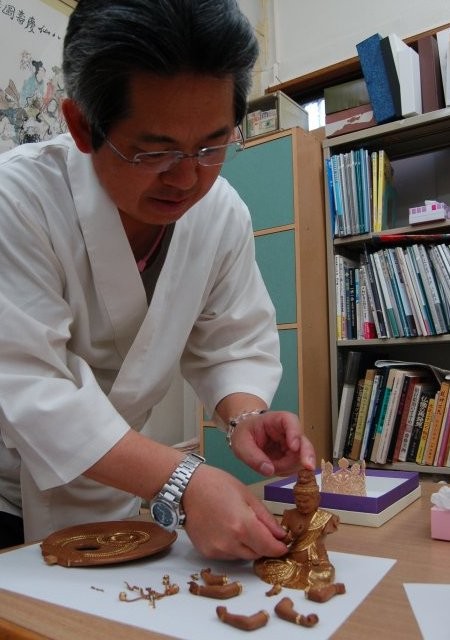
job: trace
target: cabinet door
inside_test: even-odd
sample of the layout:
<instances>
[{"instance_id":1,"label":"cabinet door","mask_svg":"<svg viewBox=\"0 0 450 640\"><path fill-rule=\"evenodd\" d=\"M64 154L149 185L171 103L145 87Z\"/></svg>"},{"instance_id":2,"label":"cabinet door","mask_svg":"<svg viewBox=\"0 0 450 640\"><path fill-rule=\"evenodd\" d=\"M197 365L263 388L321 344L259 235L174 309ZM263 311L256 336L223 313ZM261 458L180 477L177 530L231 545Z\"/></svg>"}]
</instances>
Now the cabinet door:
<instances>
[{"instance_id":1,"label":"cabinet door","mask_svg":"<svg viewBox=\"0 0 450 640\"><path fill-rule=\"evenodd\" d=\"M292 156L292 136L286 136L245 149L231 162L223 166L221 174L233 185L249 208L252 218L253 227L255 231L294 223L293 175Z\"/></svg>"},{"instance_id":2,"label":"cabinet door","mask_svg":"<svg viewBox=\"0 0 450 640\"><path fill-rule=\"evenodd\" d=\"M277 325L292 325L297 321L294 193L292 149L292 137L287 135L248 148L222 169L222 174L238 192L250 210L254 230L257 234L255 238L255 248L256 260L276 310ZM284 328L279 331L281 360L283 367L283 375L272 405L274 409L299 412L298 368L298 343L297 328ZM236 459L230 450L226 447L223 434L213 427L205 426L203 430L203 453L210 464L225 469L246 483L254 482L263 478Z\"/></svg>"}]
</instances>

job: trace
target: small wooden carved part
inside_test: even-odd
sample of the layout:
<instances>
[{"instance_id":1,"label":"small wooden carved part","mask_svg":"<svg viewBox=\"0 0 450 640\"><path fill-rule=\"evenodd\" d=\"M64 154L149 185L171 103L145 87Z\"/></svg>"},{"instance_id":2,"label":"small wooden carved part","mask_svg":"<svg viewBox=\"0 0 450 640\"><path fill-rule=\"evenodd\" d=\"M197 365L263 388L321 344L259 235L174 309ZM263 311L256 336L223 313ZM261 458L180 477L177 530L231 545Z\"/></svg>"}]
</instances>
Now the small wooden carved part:
<instances>
[{"instance_id":1,"label":"small wooden carved part","mask_svg":"<svg viewBox=\"0 0 450 640\"><path fill-rule=\"evenodd\" d=\"M258 629L266 625L269 619L268 611L262 610L252 615L246 616L248 615L235 614L229 613L225 606L217 606L216 612L221 621L232 626L242 630L250 631Z\"/></svg>"},{"instance_id":2,"label":"small wooden carved part","mask_svg":"<svg viewBox=\"0 0 450 640\"><path fill-rule=\"evenodd\" d=\"M275 614L282 619L304 627L311 627L318 623L319 617L313 613L306 615L299 614L294 608L292 599L285 597L275 606Z\"/></svg>"},{"instance_id":3,"label":"small wooden carved part","mask_svg":"<svg viewBox=\"0 0 450 640\"><path fill-rule=\"evenodd\" d=\"M332 583L332 584L320 586L310 586L305 589L305 594L306 598L310 600L318 603L322 603L327 601L336 595L345 594L346 590L344 583Z\"/></svg>"},{"instance_id":4,"label":"small wooden carved part","mask_svg":"<svg viewBox=\"0 0 450 640\"><path fill-rule=\"evenodd\" d=\"M212 573L210 568L206 568L201 570L200 574L202 578L206 585L223 585L228 583L228 579L227 575L221 575Z\"/></svg>"},{"instance_id":5,"label":"small wooden carved part","mask_svg":"<svg viewBox=\"0 0 450 640\"><path fill-rule=\"evenodd\" d=\"M277 595L281 592L282 588L283 587L279 584L275 584L264 594L269 597L276 595Z\"/></svg>"},{"instance_id":6,"label":"small wooden carved part","mask_svg":"<svg viewBox=\"0 0 450 640\"><path fill-rule=\"evenodd\" d=\"M242 592L242 586L239 582L235 582L219 585L200 585L193 581L189 581L189 591L193 594L212 598L225 599L237 596Z\"/></svg>"}]
</instances>

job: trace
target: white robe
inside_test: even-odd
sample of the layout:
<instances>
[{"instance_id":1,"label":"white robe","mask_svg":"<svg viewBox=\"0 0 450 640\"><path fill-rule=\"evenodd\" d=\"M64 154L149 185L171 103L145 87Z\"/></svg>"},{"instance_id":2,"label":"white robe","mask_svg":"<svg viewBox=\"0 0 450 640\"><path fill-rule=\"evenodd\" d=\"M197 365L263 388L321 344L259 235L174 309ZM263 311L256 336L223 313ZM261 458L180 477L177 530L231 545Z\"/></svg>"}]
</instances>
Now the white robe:
<instances>
[{"instance_id":1,"label":"white robe","mask_svg":"<svg viewBox=\"0 0 450 640\"><path fill-rule=\"evenodd\" d=\"M149 308L144 288L117 209L97 181L89 155L79 152L68 134L45 143L25 145L0 156L0 428L5 445L18 450L22 461L22 499L27 540L39 539L53 530L79 522L121 518L137 514L139 498L89 481L81 475L121 439L130 427L140 430L150 417L151 408L165 396L178 361L182 372L211 413L222 397L237 391L255 394L270 404L281 374L274 310L254 260L254 244L249 213L239 196L224 179L219 177L207 195L178 221ZM0 496L3 487L0 471Z\"/></svg>"}]
</instances>

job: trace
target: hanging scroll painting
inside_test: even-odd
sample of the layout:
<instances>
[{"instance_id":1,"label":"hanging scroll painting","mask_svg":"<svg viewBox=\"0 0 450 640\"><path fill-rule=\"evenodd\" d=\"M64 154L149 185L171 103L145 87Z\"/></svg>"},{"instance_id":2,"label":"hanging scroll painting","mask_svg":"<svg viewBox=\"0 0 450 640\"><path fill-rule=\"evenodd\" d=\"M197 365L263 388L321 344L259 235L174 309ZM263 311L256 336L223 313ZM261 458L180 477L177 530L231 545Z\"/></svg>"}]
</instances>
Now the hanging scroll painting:
<instances>
[{"instance_id":1,"label":"hanging scroll painting","mask_svg":"<svg viewBox=\"0 0 450 640\"><path fill-rule=\"evenodd\" d=\"M3 54L0 58L0 152L10 149L19 144L44 140L51 138L67 129L61 111L61 101L64 95L64 86L62 74L62 49L64 36L70 11L71 0L65 2L58 0L0 0L0 35L1 49Z\"/></svg>"}]
</instances>

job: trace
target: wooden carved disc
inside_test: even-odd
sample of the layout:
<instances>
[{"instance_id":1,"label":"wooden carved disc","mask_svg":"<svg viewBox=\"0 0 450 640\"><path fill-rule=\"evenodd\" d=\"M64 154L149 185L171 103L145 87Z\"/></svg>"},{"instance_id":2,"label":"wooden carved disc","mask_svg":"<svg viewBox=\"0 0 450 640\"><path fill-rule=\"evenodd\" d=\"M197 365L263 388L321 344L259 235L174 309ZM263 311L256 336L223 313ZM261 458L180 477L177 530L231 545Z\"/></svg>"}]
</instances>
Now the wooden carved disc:
<instances>
[{"instance_id":1,"label":"wooden carved disc","mask_svg":"<svg viewBox=\"0 0 450 640\"><path fill-rule=\"evenodd\" d=\"M151 522L145 521L112 521L108 522L90 523L70 527L51 533L41 544L41 550L46 564L57 564L67 567L79 567L111 564L134 560L153 555L167 549L177 538L176 532L170 532Z\"/></svg>"}]
</instances>

